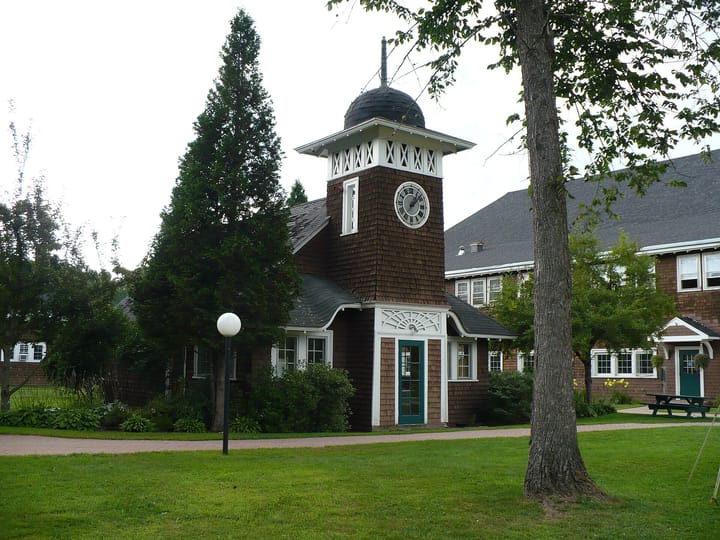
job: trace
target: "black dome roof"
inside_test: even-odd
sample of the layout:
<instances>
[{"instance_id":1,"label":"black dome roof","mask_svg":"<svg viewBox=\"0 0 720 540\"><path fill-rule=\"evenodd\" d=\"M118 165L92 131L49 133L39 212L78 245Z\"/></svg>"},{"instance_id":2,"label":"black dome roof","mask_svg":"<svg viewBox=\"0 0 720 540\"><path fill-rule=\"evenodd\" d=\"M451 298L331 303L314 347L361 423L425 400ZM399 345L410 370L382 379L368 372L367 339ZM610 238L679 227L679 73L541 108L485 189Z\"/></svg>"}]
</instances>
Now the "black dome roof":
<instances>
[{"instance_id":1,"label":"black dome roof","mask_svg":"<svg viewBox=\"0 0 720 540\"><path fill-rule=\"evenodd\" d=\"M345 115L344 122L344 129L348 129L374 117L379 117L389 120L421 128L425 127L424 115L414 99L405 93L386 86L381 86L375 89L360 94L350 105Z\"/></svg>"}]
</instances>

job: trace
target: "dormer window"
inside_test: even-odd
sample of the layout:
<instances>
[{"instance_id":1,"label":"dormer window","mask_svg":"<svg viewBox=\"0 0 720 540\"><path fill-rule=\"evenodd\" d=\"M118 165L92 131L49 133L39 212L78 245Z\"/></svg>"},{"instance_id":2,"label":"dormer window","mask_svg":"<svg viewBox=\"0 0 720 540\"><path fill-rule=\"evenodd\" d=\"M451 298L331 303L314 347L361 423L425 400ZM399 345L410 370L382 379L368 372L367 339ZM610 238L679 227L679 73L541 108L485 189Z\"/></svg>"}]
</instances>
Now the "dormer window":
<instances>
[{"instance_id":1,"label":"dormer window","mask_svg":"<svg viewBox=\"0 0 720 540\"><path fill-rule=\"evenodd\" d=\"M342 231L342 235L358 233L358 188L359 178L355 178L347 180L343 183L343 204Z\"/></svg>"}]
</instances>

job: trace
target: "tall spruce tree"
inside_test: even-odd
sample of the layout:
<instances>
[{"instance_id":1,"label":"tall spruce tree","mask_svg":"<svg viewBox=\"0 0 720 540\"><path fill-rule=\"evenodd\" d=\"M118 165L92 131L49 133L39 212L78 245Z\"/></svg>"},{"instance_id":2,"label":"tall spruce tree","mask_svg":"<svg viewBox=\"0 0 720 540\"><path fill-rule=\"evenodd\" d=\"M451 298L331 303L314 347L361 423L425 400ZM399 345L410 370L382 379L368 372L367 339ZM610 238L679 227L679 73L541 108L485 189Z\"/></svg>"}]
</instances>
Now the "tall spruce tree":
<instances>
[{"instance_id":1,"label":"tall spruce tree","mask_svg":"<svg viewBox=\"0 0 720 540\"><path fill-rule=\"evenodd\" d=\"M216 321L222 312L231 311L240 316L243 327L235 342L240 344L239 360L247 368L251 348L262 346L269 347L286 321L298 288L299 279L293 264L287 226L288 212L279 180L281 149L269 96L263 87L258 61L260 39L248 14L241 9L231 22L231 30L222 49L222 65L214 86L209 92L205 109L194 124L195 138L180 161L179 174L169 206L162 212L162 223L149 255L136 274L132 288L136 312L145 330L172 350L188 344L204 346L211 350L214 409L213 429L221 429L223 415L224 365Z\"/></svg>"},{"instance_id":2,"label":"tall spruce tree","mask_svg":"<svg viewBox=\"0 0 720 540\"><path fill-rule=\"evenodd\" d=\"M697 143L719 130L720 98L720 0L610 0L602 2L583 0L434 0L410 7L393 0L358 0L365 10L387 11L398 15L408 26L397 31L395 41L434 52L429 89L436 95L454 81L453 76L463 49L476 43L499 46L501 58L492 66L509 70L520 67L524 113L509 117L523 122L529 162L534 243L534 307L536 355L531 444L524 488L528 499L543 501L584 496L606 500L606 495L590 478L579 450L573 403L572 367L571 270L568 237L565 183L579 172L570 161L569 135L561 126L575 123L577 149L586 152L588 165L582 176L592 180L608 177L631 186L640 194L657 179L665 166L659 164L682 138ZM608 207L619 191L610 186L597 201ZM348 0L327 0L329 9ZM613 167L628 167L623 173L612 174Z\"/></svg>"}]
</instances>

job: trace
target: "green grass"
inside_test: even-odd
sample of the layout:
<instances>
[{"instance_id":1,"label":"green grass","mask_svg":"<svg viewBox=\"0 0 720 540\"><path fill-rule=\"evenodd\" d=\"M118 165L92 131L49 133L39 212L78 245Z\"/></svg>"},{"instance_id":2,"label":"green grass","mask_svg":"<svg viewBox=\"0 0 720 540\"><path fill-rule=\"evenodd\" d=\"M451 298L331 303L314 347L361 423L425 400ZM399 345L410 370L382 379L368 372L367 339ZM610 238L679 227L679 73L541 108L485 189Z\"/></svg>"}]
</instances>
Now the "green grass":
<instances>
[{"instance_id":1,"label":"green grass","mask_svg":"<svg viewBox=\"0 0 720 540\"><path fill-rule=\"evenodd\" d=\"M583 433L579 438L585 462L592 476L617 502L605 505L588 501L568 506L548 516L540 506L522 499L522 487L528 449L528 438L413 442L325 448L231 451L228 457L215 452L152 453L129 455L99 455L0 457L3 491L0 500L0 530L4 538L507 538L515 539L648 538L716 539L720 508L709 504L720 460L720 428L713 428L692 482L687 479L709 428L705 425L664 429Z\"/></svg>"}]
</instances>

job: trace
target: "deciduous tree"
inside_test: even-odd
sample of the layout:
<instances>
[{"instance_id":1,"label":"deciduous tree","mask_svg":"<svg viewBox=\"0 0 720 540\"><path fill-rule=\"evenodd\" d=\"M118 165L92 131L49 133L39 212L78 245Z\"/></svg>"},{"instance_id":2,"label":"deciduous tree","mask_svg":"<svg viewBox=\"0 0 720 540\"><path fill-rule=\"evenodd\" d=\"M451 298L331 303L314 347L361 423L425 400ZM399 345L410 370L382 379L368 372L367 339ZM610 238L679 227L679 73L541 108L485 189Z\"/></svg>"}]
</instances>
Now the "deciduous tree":
<instances>
[{"instance_id":1,"label":"deciduous tree","mask_svg":"<svg viewBox=\"0 0 720 540\"><path fill-rule=\"evenodd\" d=\"M579 231L569 237L572 262L572 341L574 354L584 364L586 396L589 405L592 401L591 350L598 346L614 351L626 348L648 348L648 338L657 333L675 312L674 299L655 287L654 257L639 253L638 245L632 241L622 232L616 245L604 252L595 236L591 232ZM510 345L527 354L535 348L533 291L534 281L531 274L530 279L520 282L516 276L505 277L500 297L490 308L491 315L516 332L519 337Z\"/></svg>"},{"instance_id":2,"label":"deciduous tree","mask_svg":"<svg viewBox=\"0 0 720 540\"><path fill-rule=\"evenodd\" d=\"M461 52L473 43L499 45L500 57L494 67L520 68L524 113L511 116L523 122L530 169L534 231L536 372L532 419L532 437L524 492L529 499L546 501L558 496L571 498L584 495L604 499L604 493L591 481L579 451L573 408L571 290L565 182L579 172L571 160L570 137L562 127L574 122L576 150L587 154L584 175L590 180L608 177L642 192L657 179L664 166L657 164L684 138L698 143L718 130L720 76L717 67L720 56L720 0L611 0L603 2L584 0L501 0L492 3L479 0L432 0L413 10L394 0L359 0L364 9L394 12L409 25L396 33L396 41L434 52L430 90L436 94L451 83ZM608 207L619 191L610 184L596 203ZM329 8L346 0L329 0ZM620 174L611 171L626 166Z\"/></svg>"}]
</instances>

